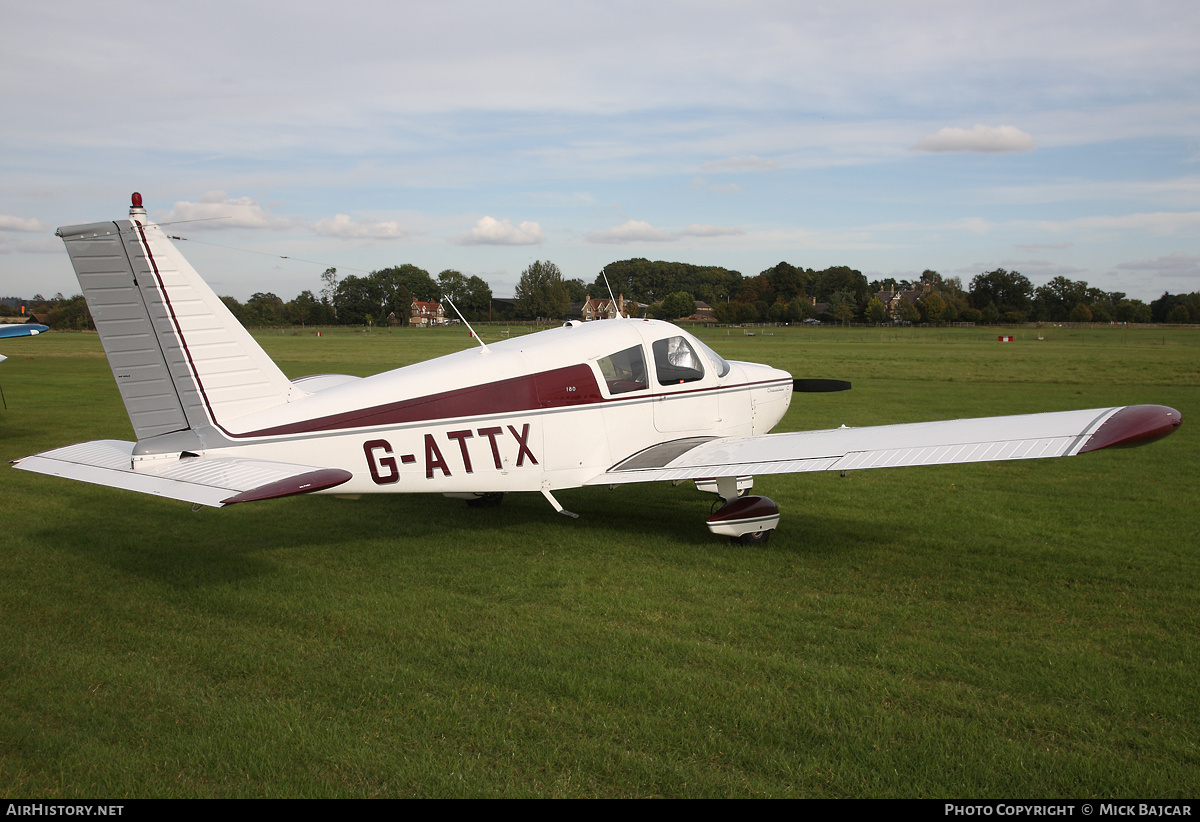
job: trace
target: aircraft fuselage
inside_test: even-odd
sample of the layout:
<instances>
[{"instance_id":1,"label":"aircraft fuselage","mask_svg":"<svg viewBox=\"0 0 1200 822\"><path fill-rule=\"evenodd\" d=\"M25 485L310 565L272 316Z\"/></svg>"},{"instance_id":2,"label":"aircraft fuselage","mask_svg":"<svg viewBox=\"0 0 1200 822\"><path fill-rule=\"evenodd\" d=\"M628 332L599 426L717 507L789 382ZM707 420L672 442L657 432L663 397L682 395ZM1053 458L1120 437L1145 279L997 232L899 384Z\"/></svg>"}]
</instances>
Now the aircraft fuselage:
<instances>
[{"instance_id":1,"label":"aircraft fuselage","mask_svg":"<svg viewBox=\"0 0 1200 822\"><path fill-rule=\"evenodd\" d=\"M675 325L653 320L611 320L570 325L467 350L362 379L334 376L297 380L296 385L313 393L287 404L189 433L198 443L190 446L175 433L139 441L134 458L151 469L159 458L178 458L180 452L283 461L301 458L313 464L347 470L354 478L328 493L474 493L551 490L581 486L628 456L665 440L698 437L749 436L770 432L788 410L792 391L792 375L766 365L725 361Z\"/></svg>"}]
</instances>

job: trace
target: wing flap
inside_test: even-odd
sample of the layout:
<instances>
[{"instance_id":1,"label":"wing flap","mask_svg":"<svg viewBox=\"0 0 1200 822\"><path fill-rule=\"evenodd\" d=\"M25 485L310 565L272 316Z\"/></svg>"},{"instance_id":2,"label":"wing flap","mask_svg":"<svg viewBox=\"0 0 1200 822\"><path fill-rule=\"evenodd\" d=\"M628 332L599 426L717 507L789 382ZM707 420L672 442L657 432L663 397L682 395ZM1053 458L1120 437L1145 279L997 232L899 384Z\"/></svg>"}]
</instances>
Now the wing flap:
<instances>
[{"instance_id":1,"label":"wing flap","mask_svg":"<svg viewBox=\"0 0 1200 822\"><path fill-rule=\"evenodd\" d=\"M587 484L597 485L660 480L706 479L715 477L947 464L1070 456L1100 448L1149 442L1169 433L1182 422L1179 412L1164 406L1133 406L1123 407L856 428L774 434L755 437L681 440L655 445L620 462Z\"/></svg>"},{"instance_id":2,"label":"wing flap","mask_svg":"<svg viewBox=\"0 0 1200 822\"><path fill-rule=\"evenodd\" d=\"M231 457L189 456L160 460L133 468L133 442L105 440L82 443L53 450L13 461L14 468L159 496L213 507L316 491L338 486L353 477L348 471L287 463Z\"/></svg>"}]
</instances>

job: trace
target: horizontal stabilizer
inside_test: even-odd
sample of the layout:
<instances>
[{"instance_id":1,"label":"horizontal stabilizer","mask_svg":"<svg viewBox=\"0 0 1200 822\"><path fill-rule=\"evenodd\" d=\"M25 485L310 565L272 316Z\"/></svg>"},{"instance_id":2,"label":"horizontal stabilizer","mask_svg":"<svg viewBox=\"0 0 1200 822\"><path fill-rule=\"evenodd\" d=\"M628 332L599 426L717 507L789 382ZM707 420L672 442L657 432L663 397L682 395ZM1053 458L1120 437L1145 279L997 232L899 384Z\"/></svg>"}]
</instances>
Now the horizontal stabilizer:
<instances>
[{"instance_id":1,"label":"horizontal stabilizer","mask_svg":"<svg viewBox=\"0 0 1200 822\"><path fill-rule=\"evenodd\" d=\"M656 480L709 479L715 477L929 465L1071 456L1108 447L1138 445L1166 436L1182 422L1180 412L1164 406L1145 405L1063 412L774 434L754 437L698 438L662 443L632 455L588 483L605 485Z\"/></svg>"},{"instance_id":2,"label":"horizontal stabilizer","mask_svg":"<svg viewBox=\"0 0 1200 822\"><path fill-rule=\"evenodd\" d=\"M155 460L149 467L132 468L134 442L104 440L76 444L13 461L13 466L19 469L154 495L213 507L311 492L339 486L353 477L349 471L286 463L230 457L182 456L176 459Z\"/></svg>"}]
</instances>

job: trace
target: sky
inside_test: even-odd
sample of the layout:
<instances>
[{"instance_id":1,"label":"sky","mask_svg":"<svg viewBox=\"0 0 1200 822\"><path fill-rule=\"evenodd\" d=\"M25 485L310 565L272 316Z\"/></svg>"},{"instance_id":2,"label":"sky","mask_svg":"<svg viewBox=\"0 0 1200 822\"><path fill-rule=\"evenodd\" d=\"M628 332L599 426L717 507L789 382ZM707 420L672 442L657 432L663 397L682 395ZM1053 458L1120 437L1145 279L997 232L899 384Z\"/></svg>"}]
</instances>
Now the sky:
<instances>
[{"instance_id":1,"label":"sky","mask_svg":"<svg viewBox=\"0 0 1200 822\"><path fill-rule=\"evenodd\" d=\"M150 216L184 239L178 246L218 293L242 299L270 290L287 301L306 288L318 292L327 266L345 276L405 263L483 277L497 296L511 296L523 268L541 259L590 284L607 262L637 257L722 266L753 276L781 261L816 269L845 264L873 278L915 279L926 268L963 281L999 267L1022 272L1037 286L1058 275L1144 300L1200 288L1200 2L1007 1L997 2L671 2L408 2L106 2L0 2L0 295L80 293L56 227L126 218L132 191L141 192Z\"/></svg>"}]
</instances>

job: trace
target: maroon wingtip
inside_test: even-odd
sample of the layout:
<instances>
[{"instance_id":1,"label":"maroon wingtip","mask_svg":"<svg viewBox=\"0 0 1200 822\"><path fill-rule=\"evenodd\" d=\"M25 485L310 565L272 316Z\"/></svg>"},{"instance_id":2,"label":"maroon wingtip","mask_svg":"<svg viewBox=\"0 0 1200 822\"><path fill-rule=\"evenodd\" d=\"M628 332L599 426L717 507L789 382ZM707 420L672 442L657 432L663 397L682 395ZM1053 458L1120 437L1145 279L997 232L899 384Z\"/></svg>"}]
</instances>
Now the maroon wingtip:
<instances>
[{"instance_id":1,"label":"maroon wingtip","mask_svg":"<svg viewBox=\"0 0 1200 822\"><path fill-rule=\"evenodd\" d=\"M1121 408L1100 426L1082 447L1079 454L1110 447L1130 447L1142 445L1162 438L1173 432L1181 423L1181 413L1172 408L1158 405L1140 405Z\"/></svg>"},{"instance_id":2,"label":"maroon wingtip","mask_svg":"<svg viewBox=\"0 0 1200 822\"><path fill-rule=\"evenodd\" d=\"M773 516L779 513L778 506L769 498L758 496L745 496L737 499L723 506L707 518L707 523L710 525L764 516Z\"/></svg>"},{"instance_id":3,"label":"maroon wingtip","mask_svg":"<svg viewBox=\"0 0 1200 822\"><path fill-rule=\"evenodd\" d=\"M341 485L354 477L351 472L339 469L320 469L280 480L243 492L221 501L225 505L270 499L317 491Z\"/></svg>"}]
</instances>

